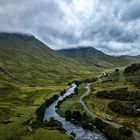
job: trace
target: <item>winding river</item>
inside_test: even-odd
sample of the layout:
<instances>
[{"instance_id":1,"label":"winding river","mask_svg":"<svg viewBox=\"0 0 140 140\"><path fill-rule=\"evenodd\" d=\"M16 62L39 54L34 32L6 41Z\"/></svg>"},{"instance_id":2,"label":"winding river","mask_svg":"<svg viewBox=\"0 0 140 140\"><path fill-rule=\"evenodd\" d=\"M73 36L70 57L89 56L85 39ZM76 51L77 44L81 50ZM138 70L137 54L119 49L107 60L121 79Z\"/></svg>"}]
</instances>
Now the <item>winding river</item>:
<instances>
[{"instance_id":1,"label":"winding river","mask_svg":"<svg viewBox=\"0 0 140 140\"><path fill-rule=\"evenodd\" d=\"M105 139L104 135L97 133L96 133L92 131L86 130L79 126L75 125L74 124L70 122L65 120L66 119L62 117L56 112L56 108L55 108L58 103L58 101L62 100L67 96L68 96L73 93L74 93L74 89L78 86L77 85L73 83L69 89L67 90L63 96L59 96L59 98L53 103L48 107L46 109L44 117L44 120L48 120L52 117L62 123L63 128L66 130L66 134L70 135L72 131L73 132L76 134L75 140L86 140L84 139L91 140L106 140L106 137Z\"/></svg>"}]
</instances>

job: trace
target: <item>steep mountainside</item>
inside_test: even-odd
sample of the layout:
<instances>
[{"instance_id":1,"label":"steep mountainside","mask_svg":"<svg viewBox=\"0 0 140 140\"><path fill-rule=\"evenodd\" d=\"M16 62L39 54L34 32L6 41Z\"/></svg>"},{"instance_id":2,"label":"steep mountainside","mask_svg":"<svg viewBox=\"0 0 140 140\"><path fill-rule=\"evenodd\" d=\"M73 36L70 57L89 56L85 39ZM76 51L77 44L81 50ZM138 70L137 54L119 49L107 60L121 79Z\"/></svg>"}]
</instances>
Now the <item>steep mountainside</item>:
<instances>
[{"instance_id":1,"label":"steep mountainside","mask_svg":"<svg viewBox=\"0 0 140 140\"><path fill-rule=\"evenodd\" d=\"M87 74L85 75L89 74L89 72L86 67L82 66L78 63L70 59L65 57L59 53L51 49L44 44L33 36L28 35L5 33L0 33L0 81L5 81L3 80L25 83L29 83L32 85L42 85L50 83L65 82L74 78L77 78L81 76Z\"/></svg>"},{"instance_id":2,"label":"steep mountainside","mask_svg":"<svg viewBox=\"0 0 140 140\"><path fill-rule=\"evenodd\" d=\"M134 61L135 63L135 58L133 61L129 56L129 60L127 57L118 57L112 56L105 54L102 52L92 47L81 47L74 49L76 48L64 49L58 51L64 55L64 56L75 59L76 60L82 64L87 65L99 67L104 68L116 67L125 66L129 64Z\"/></svg>"}]
</instances>

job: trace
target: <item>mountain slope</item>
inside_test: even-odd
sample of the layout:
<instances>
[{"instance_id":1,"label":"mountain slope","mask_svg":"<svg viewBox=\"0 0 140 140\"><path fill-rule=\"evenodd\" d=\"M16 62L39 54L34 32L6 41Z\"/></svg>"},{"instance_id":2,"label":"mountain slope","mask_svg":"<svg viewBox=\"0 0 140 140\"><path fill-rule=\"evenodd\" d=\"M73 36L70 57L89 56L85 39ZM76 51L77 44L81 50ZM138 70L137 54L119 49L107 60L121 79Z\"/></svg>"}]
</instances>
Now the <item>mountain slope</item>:
<instances>
[{"instance_id":1,"label":"mountain slope","mask_svg":"<svg viewBox=\"0 0 140 140\"><path fill-rule=\"evenodd\" d=\"M16 34L16 33L12 34L8 33L0 33L0 75L1 79L18 82L29 83L33 85L37 85L36 84L40 85L59 82L59 83L76 78L77 78L85 74L87 75L89 72L85 67L70 59L65 57L59 53L51 49L34 37L29 35Z\"/></svg>"},{"instance_id":2,"label":"mountain slope","mask_svg":"<svg viewBox=\"0 0 140 140\"><path fill-rule=\"evenodd\" d=\"M125 66L131 63L131 59L130 58L128 59L124 57L118 57L112 56L105 54L102 52L92 47L80 47L78 48L63 49L58 51L63 54L63 55L67 57L72 58L75 60L76 60L82 64L87 65L99 67L104 68L116 67Z\"/></svg>"}]
</instances>

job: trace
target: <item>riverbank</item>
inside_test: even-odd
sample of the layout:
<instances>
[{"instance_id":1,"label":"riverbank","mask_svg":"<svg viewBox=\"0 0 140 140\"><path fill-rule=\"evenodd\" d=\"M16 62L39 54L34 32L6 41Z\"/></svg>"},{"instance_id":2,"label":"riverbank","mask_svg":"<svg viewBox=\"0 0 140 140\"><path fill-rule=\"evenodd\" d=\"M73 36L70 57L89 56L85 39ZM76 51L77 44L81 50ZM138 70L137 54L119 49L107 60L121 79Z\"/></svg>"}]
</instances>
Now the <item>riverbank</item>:
<instances>
[{"instance_id":1,"label":"riverbank","mask_svg":"<svg viewBox=\"0 0 140 140\"><path fill-rule=\"evenodd\" d=\"M52 117L62 123L63 128L66 130L66 134L71 135L72 133L75 134L75 138L74 138L75 140L90 139L94 139L101 140L99 139L106 140L106 138L101 134L96 133L92 131L84 129L80 126L74 124L68 121L66 121L66 119L62 117L58 114L57 115L56 108L56 107L59 101L64 99L66 97L72 94L73 92L74 94L74 88L75 90L76 86L75 84L72 84L71 88L67 90L65 94L64 95L59 97L58 100L57 100L53 103L47 108L46 107L45 116L45 120L49 120Z\"/></svg>"}]
</instances>

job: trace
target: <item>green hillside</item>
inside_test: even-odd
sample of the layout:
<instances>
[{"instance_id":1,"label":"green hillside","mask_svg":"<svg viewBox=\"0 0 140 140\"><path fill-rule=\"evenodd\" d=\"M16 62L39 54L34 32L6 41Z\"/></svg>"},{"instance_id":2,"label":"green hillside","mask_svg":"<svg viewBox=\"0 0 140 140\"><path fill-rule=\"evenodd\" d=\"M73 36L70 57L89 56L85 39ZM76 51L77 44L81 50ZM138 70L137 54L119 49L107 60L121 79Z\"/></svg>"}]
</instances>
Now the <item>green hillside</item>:
<instances>
[{"instance_id":1,"label":"green hillside","mask_svg":"<svg viewBox=\"0 0 140 140\"><path fill-rule=\"evenodd\" d=\"M124 56L125 57L118 57L112 56L105 54L102 52L92 47L80 47L78 48L63 49L58 51L63 54L63 55L67 57L72 58L75 60L76 60L82 64L95 67L102 68L107 68L118 67L125 66L131 63L132 62L134 62L138 59L133 59L130 57L128 58ZM140 59L139 60L140 62Z\"/></svg>"},{"instance_id":2,"label":"green hillside","mask_svg":"<svg viewBox=\"0 0 140 140\"><path fill-rule=\"evenodd\" d=\"M89 72L86 67L84 67L79 64L73 60L66 58L57 52L51 49L34 37L33 36L17 34L4 33L0 33L0 66L1 70L0 75L4 78L9 81L14 79L14 81L19 82L27 83L33 85L40 85L56 83L63 83L73 79L76 78L89 74Z\"/></svg>"}]
</instances>

